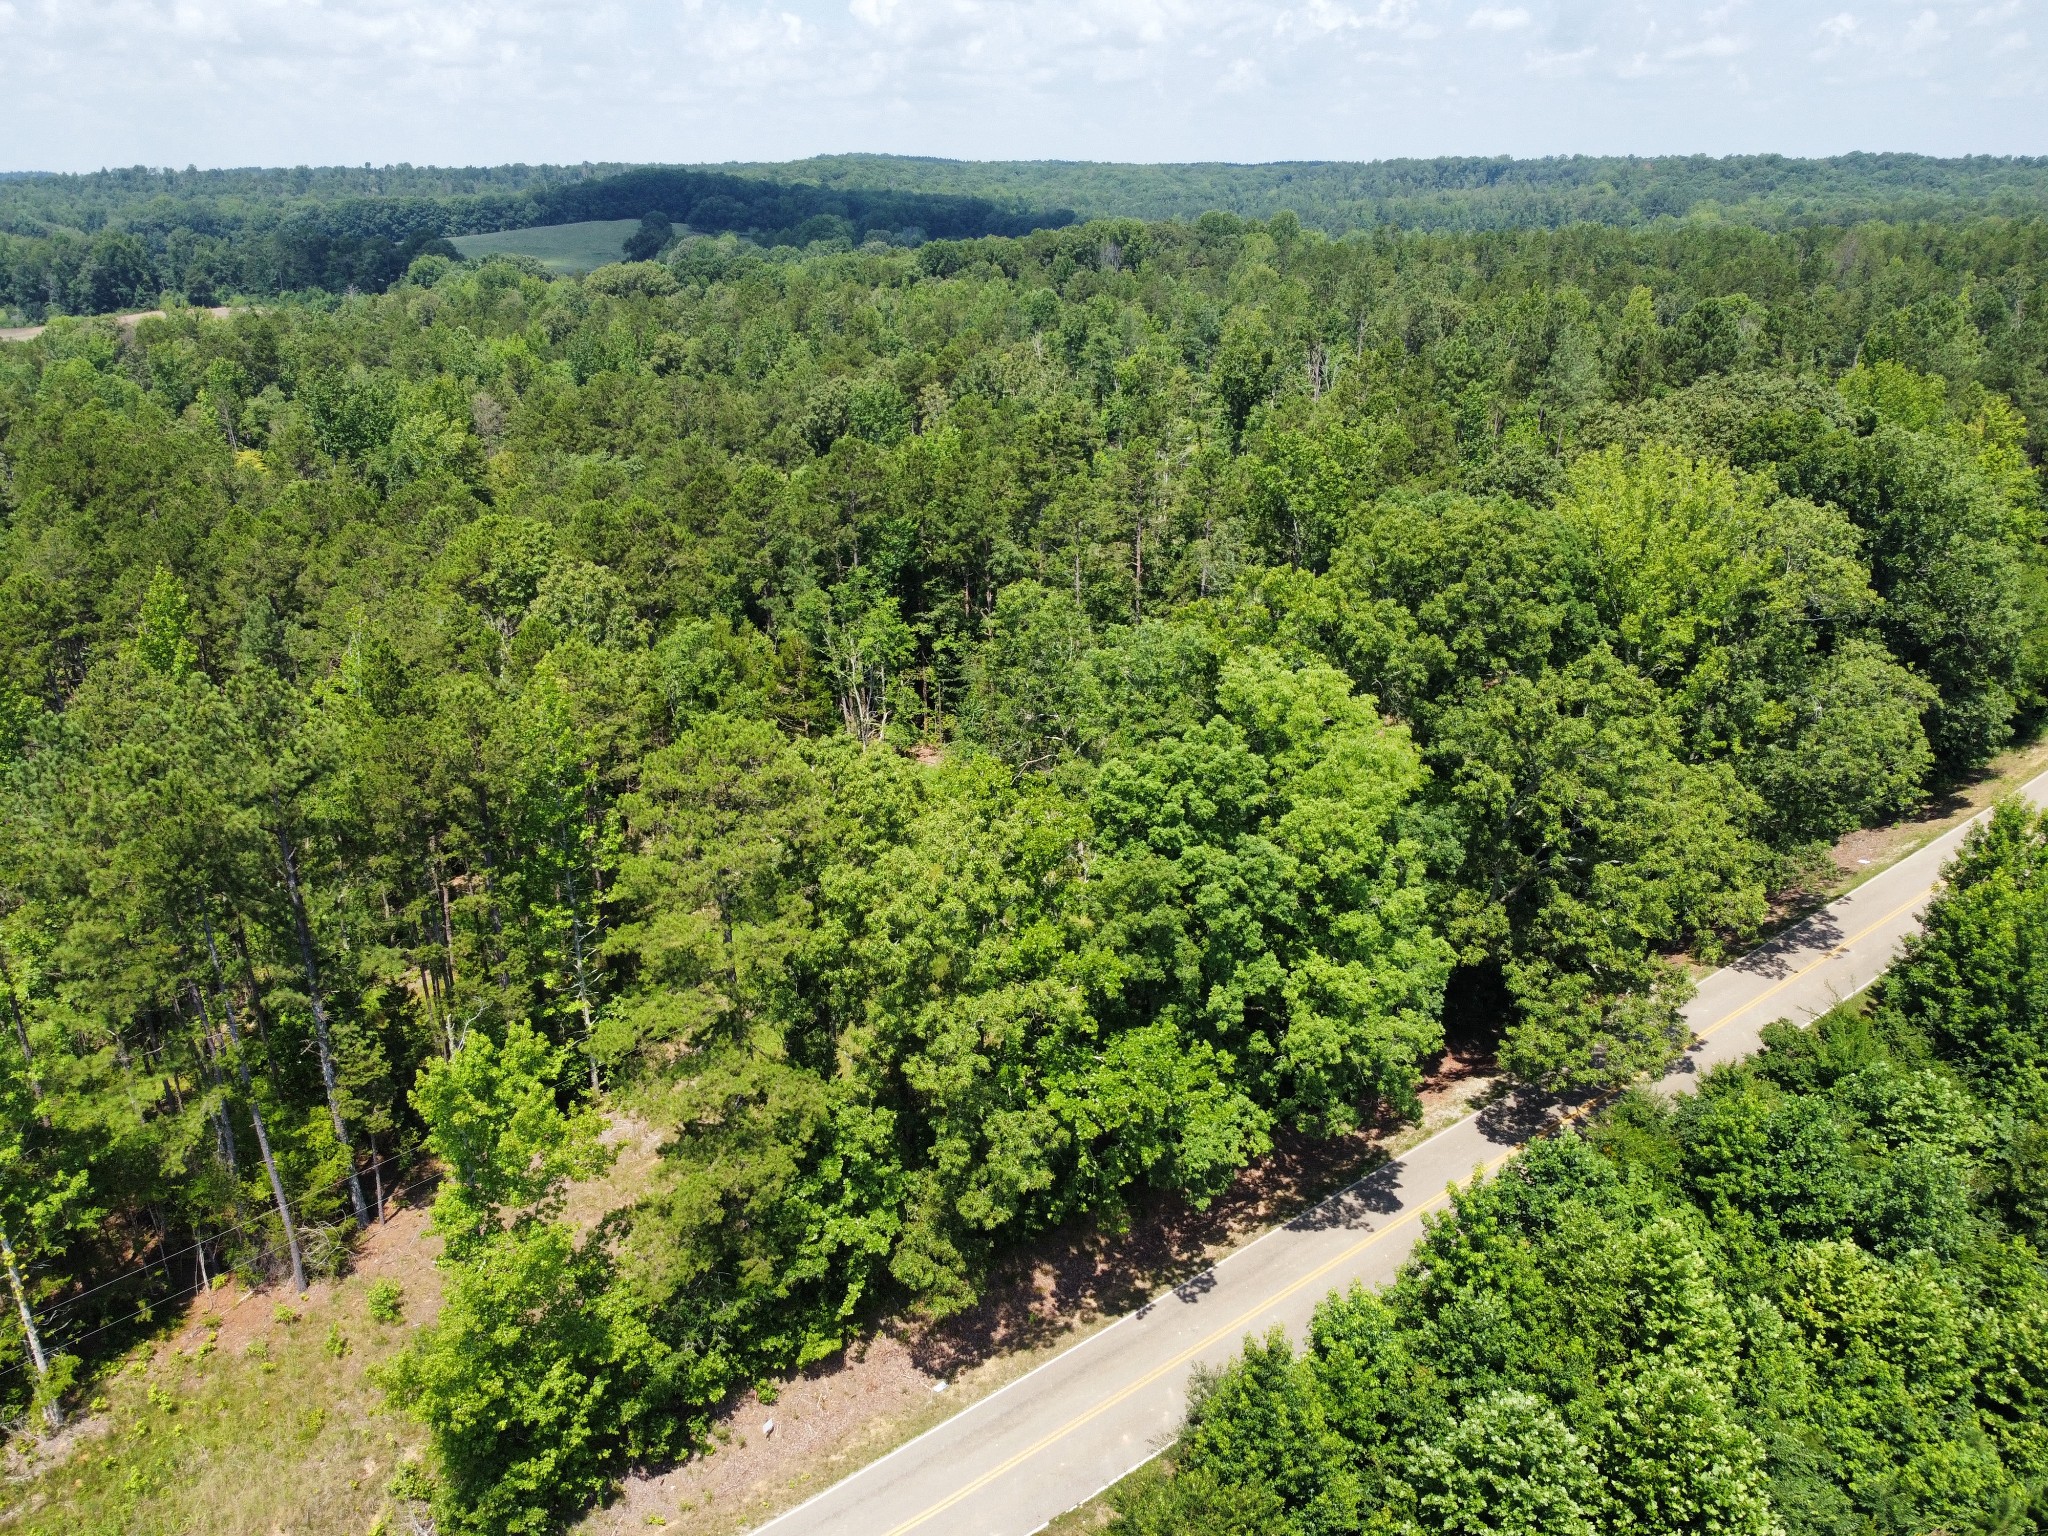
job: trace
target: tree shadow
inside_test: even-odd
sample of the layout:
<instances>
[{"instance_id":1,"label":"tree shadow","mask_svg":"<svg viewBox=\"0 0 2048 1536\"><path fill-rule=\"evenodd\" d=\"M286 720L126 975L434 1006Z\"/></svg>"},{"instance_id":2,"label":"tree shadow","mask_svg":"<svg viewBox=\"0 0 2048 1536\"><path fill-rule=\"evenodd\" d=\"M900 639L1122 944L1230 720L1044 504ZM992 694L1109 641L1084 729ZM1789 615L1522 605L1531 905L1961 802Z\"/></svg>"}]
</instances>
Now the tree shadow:
<instances>
[{"instance_id":1,"label":"tree shadow","mask_svg":"<svg viewBox=\"0 0 2048 1536\"><path fill-rule=\"evenodd\" d=\"M1526 1086L1518 1086L1498 1095L1480 1109L1478 1116L1479 1130L1489 1142L1503 1146L1520 1145L1553 1129L1572 1105L1570 1100Z\"/></svg>"},{"instance_id":2,"label":"tree shadow","mask_svg":"<svg viewBox=\"0 0 2048 1536\"><path fill-rule=\"evenodd\" d=\"M1003 1354L1044 1347L1068 1336L1079 1322L1197 1298L1215 1282L1208 1272L1223 1251L1274 1225L1300 1229L1361 1225L1396 1208L1396 1172L1384 1143L1409 1123L1391 1114L1353 1134L1326 1139L1295 1132L1276 1134L1274 1150L1243 1170L1224 1193L1201 1208L1176 1195L1155 1193L1133 1201L1121 1222L1072 1222L995 1261L976 1304L943 1321L921 1325L903 1320L885 1325L906 1343L918 1368L944 1378ZM1429 1096L1492 1069L1490 1056L1447 1053L1432 1064L1421 1091Z\"/></svg>"},{"instance_id":3,"label":"tree shadow","mask_svg":"<svg viewBox=\"0 0 2048 1536\"><path fill-rule=\"evenodd\" d=\"M1839 944L1846 935L1833 911L1824 907L1790 926L1769 940L1731 963L1727 968L1740 973L1772 979L1780 979L1795 972L1800 952L1813 948L1826 949Z\"/></svg>"},{"instance_id":4,"label":"tree shadow","mask_svg":"<svg viewBox=\"0 0 2048 1536\"><path fill-rule=\"evenodd\" d=\"M1285 1224L1287 1230L1300 1232L1342 1229L1366 1229L1378 1224L1371 1218L1391 1214L1400 1209L1401 1201L1398 1190L1400 1169L1398 1162L1388 1161L1359 1180L1325 1199Z\"/></svg>"}]
</instances>

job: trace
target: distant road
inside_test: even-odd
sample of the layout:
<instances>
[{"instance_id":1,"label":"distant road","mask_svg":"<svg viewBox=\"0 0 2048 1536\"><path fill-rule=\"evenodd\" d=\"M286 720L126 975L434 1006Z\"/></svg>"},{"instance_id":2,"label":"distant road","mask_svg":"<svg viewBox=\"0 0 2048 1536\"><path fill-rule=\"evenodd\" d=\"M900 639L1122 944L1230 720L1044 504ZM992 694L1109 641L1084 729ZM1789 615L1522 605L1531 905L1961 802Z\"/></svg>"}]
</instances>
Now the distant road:
<instances>
[{"instance_id":1,"label":"distant road","mask_svg":"<svg viewBox=\"0 0 2048 1536\"><path fill-rule=\"evenodd\" d=\"M0 342L26 341L33 339L47 329L46 324L22 327L0 328ZM131 328L141 320L166 318L166 312L160 309L122 314L111 317L122 327ZM231 312L227 306L208 308L204 312L216 318L226 318Z\"/></svg>"},{"instance_id":2,"label":"distant road","mask_svg":"<svg viewBox=\"0 0 2048 1536\"><path fill-rule=\"evenodd\" d=\"M1422 1215L1447 1203L1446 1185L1501 1166L1536 1127L1488 1112L1457 1123L1368 1177L1228 1256L1210 1271L1162 1295L889 1455L758 1529L767 1536L1026 1536L1139 1467L1175 1436L1186 1408L1185 1385L1194 1366L1223 1364L1246 1336L1281 1324L1300 1339L1314 1308L1332 1288L1389 1283L1419 1236ZM1875 981L1913 930L1945 864L1978 817L1964 823L1743 959L1704 978L1685 1015L1699 1043L1662 1086L1680 1092L1704 1070L1755 1051L1762 1028L1779 1017L1808 1022ZM2048 796L2048 773L2021 791L2037 804Z\"/></svg>"}]
</instances>

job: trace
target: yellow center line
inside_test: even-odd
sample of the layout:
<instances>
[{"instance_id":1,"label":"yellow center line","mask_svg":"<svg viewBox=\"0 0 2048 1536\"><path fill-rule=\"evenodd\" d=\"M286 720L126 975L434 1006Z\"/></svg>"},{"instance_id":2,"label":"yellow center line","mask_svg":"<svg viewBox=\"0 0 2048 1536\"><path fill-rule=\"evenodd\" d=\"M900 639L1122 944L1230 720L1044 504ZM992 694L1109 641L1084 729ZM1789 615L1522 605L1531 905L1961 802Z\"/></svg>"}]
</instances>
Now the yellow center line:
<instances>
[{"instance_id":1,"label":"yellow center line","mask_svg":"<svg viewBox=\"0 0 2048 1536\"><path fill-rule=\"evenodd\" d=\"M914 1516L891 1528L884 1536L903 1536L938 1516L1228 1337L1399 1229L1449 1200L1449 1190L1415 1205L1275 1293L1264 1298L1195 1343ZM1698 1034L1703 1039L1758 1007L1933 894L1939 886L1930 886L1826 951L1803 967ZM1522 1149L1516 1145L1478 1167L1478 1174L1491 1174ZM1578 1118L1589 1106L1583 1106L1563 1117L1568 1121Z\"/></svg>"},{"instance_id":2,"label":"yellow center line","mask_svg":"<svg viewBox=\"0 0 2048 1536\"><path fill-rule=\"evenodd\" d=\"M1832 946L1798 971L1784 978L1749 1002L1728 1014L1707 1029L1696 1032L1698 1038L1705 1039L1739 1018L1750 1012L1826 963L1847 953L1851 947L1931 896L1940 887L1938 882L1919 892L1900 905L1847 938Z\"/></svg>"},{"instance_id":3,"label":"yellow center line","mask_svg":"<svg viewBox=\"0 0 2048 1536\"><path fill-rule=\"evenodd\" d=\"M902 1536L942 1513L1224 1339L1353 1258L1377 1242L1449 1199L1448 1190L1411 1208L1273 1294L1265 1298L1171 1358L936 1503L889 1530L884 1536ZM1512 1147L1480 1167L1480 1173L1491 1173L1521 1149Z\"/></svg>"}]
</instances>

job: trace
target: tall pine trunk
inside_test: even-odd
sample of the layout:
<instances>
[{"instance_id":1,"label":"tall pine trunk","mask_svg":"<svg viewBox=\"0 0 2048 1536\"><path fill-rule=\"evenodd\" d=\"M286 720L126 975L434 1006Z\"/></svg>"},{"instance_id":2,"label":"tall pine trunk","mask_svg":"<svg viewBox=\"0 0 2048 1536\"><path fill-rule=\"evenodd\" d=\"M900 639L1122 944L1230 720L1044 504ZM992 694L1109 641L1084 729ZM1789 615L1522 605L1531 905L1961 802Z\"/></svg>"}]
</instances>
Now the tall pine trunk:
<instances>
[{"instance_id":1,"label":"tall pine trunk","mask_svg":"<svg viewBox=\"0 0 2048 1536\"><path fill-rule=\"evenodd\" d=\"M41 1093L35 1070L34 1055L24 1016L13 983L11 973L5 962L4 954L0 954L0 991L4 991L9 1014L23 1059L26 1081L41 1116ZM48 1126L46 1115L41 1122Z\"/></svg>"},{"instance_id":2,"label":"tall pine trunk","mask_svg":"<svg viewBox=\"0 0 2048 1536\"><path fill-rule=\"evenodd\" d=\"M299 948L306 977L315 1029L319 1062L334 1133L348 1159L350 1192L358 1229L370 1226L370 1217L355 1154L341 1109L337 1076L328 1023L309 924L296 869L296 857L281 817L277 837Z\"/></svg>"},{"instance_id":3,"label":"tall pine trunk","mask_svg":"<svg viewBox=\"0 0 2048 1536\"><path fill-rule=\"evenodd\" d=\"M248 1072L231 996L227 992L221 973L219 958L209 919L203 919L205 934L239 1080L248 1103L259 1151L283 1226L292 1266L295 1288L302 1295L308 1288L302 1254L290 1208Z\"/></svg>"},{"instance_id":4,"label":"tall pine trunk","mask_svg":"<svg viewBox=\"0 0 2048 1536\"><path fill-rule=\"evenodd\" d=\"M601 1091L594 1037L594 1023L587 981L583 927L581 923L577 889L573 869L565 857L564 866L564 882L571 927L571 945L574 975L583 1028L583 1040L586 1050L591 1090L594 1095Z\"/></svg>"},{"instance_id":5,"label":"tall pine trunk","mask_svg":"<svg viewBox=\"0 0 2048 1536\"><path fill-rule=\"evenodd\" d=\"M4 1260L7 1276L23 1325L32 1364L40 1381L46 1380L49 1373L49 1363L9 1237L4 1228L0 1226L0 1260ZM45 1416L52 1431L62 1428L63 1422L61 1408L52 1400L44 1405Z\"/></svg>"},{"instance_id":6,"label":"tall pine trunk","mask_svg":"<svg viewBox=\"0 0 2048 1536\"><path fill-rule=\"evenodd\" d=\"M239 1206L239 1159L228 1108L227 1084L221 1069L221 1050L203 994L194 981L187 981L202 1029L203 1049L194 1049L215 1095L212 1117L215 1125L217 1145L236 1191L235 1198Z\"/></svg>"}]
</instances>

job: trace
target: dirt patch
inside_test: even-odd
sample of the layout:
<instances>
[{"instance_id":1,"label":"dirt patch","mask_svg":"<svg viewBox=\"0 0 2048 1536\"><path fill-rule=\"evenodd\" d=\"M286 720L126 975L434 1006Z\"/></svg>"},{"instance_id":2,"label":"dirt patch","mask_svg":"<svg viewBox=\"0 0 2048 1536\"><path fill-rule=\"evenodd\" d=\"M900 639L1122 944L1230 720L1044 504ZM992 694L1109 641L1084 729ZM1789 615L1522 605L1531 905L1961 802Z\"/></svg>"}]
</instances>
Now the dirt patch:
<instances>
[{"instance_id":1,"label":"dirt patch","mask_svg":"<svg viewBox=\"0 0 2048 1536\"><path fill-rule=\"evenodd\" d=\"M166 312L160 308L148 311L135 312L106 317L87 317L112 319L120 328L131 330L143 320L166 318ZM0 328L0 342L15 342L32 340L43 332L48 326L40 325ZM227 306L206 308L203 312L215 318L226 318L231 312Z\"/></svg>"},{"instance_id":2,"label":"dirt patch","mask_svg":"<svg viewBox=\"0 0 2048 1536\"><path fill-rule=\"evenodd\" d=\"M896 1320L831 1360L774 1387L772 1403L750 1391L722 1415L714 1449L681 1465L628 1477L617 1500L576 1527L585 1536L620 1536L668 1523L684 1524L695 1536L729 1536L800 1502L1030 1370L1170 1285L1180 1282L1399 1151L1469 1113L1493 1086L1492 1062L1483 1056L1445 1055L1422 1085L1423 1115L1416 1123L1389 1123L1337 1139L1285 1138L1203 1211L1175 1198L1155 1197L1134 1208L1123 1226L1077 1225L1054 1232L997 1269L976 1307L935 1327Z\"/></svg>"},{"instance_id":3,"label":"dirt patch","mask_svg":"<svg viewBox=\"0 0 2048 1536\"><path fill-rule=\"evenodd\" d=\"M606 1127L599 1140L613 1152L613 1160L599 1177L570 1184L564 1193L563 1218L581 1235L587 1234L605 1216L631 1203L647 1190L659 1168L664 1132L642 1119L614 1109L606 1114Z\"/></svg>"},{"instance_id":4,"label":"dirt patch","mask_svg":"<svg viewBox=\"0 0 2048 1536\"><path fill-rule=\"evenodd\" d=\"M243 1352L253 1341L275 1339L279 1330L299 1326L285 1314L307 1315L329 1308L342 1288L359 1289L368 1282L387 1279L402 1287L407 1325L413 1329L430 1323L440 1310L443 1277L436 1265L444 1244L429 1230L434 1179L415 1178L405 1199L388 1199L383 1222L374 1223L355 1240L346 1277L313 1281L303 1298L294 1293L288 1280L274 1280L250 1289L232 1276L219 1276L212 1291L191 1298L176 1329L158 1343L157 1353L191 1354L211 1337L216 1349ZM570 1185L565 1195L564 1219L583 1233L631 1196L624 1192L642 1187L658 1161L660 1133L632 1117L612 1115L601 1140L615 1150L615 1161L602 1177Z\"/></svg>"},{"instance_id":5,"label":"dirt patch","mask_svg":"<svg viewBox=\"0 0 2048 1536\"><path fill-rule=\"evenodd\" d=\"M1828 899L1896 861L2021 787L2048 767L2048 735L2001 754L1971 779L1940 796L1914 816L1885 827L1858 830L1844 837L1830 852L1843 881Z\"/></svg>"},{"instance_id":6,"label":"dirt patch","mask_svg":"<svg viewBox=\"0 0 2048 1536\"><path fill-rule=\"evenodd\" d=\"M27 1481L63 1464L75 1454L84 1454L92 1442L106 1438L113 1428L111 1415L102 1413L89 1416L75 1416L54 1434L20 1434L11 1439L0 1459L0 1478L10 1483Z\"/></svg>"}]
</instances>

